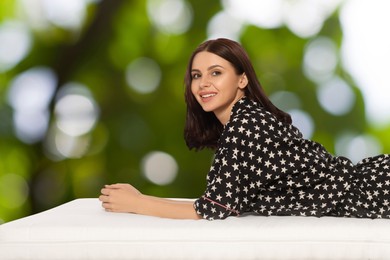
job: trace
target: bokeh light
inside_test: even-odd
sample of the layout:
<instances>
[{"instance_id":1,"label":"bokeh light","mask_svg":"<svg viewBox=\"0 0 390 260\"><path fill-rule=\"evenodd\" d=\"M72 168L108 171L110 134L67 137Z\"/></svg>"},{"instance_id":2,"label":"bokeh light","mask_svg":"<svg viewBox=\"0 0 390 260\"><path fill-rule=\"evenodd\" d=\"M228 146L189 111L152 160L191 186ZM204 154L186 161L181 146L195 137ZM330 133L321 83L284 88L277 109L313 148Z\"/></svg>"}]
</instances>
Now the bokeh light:
<instances>
[{"instance_id":1,"label":"bokeh light","mask_svg":"<svg viewBox=\"0 0 390 260\"><path fill-rule=\"evenodd\" d=\"M322 29L324 21L333 13L343 0L301 0L297 1L284 1L283 11L284 17L284 21L287 27L295 34L303 38L311 37L315 35Z\"/></svg>"},{"instance_id":2,"label":"bokeh light","mask_svg":"<svg viewBox=\"0 0 390 260\"><path fill-rule=\"evenodd\" d=\"M22 8L28 20L29 25L35 29L39 29L42 30L54 25L65 29L74 30L79 30L82 26L86 17L86 13L88 4L99 1L93 0L19 0Z\"/></svg>"},{"instance_id":3,"label":"bokeh light","mask_svg":"<svg viewBox=\"0 0 390 260\"><path fill-rule=\"evenodd\" d=\"M130 88L131 88L137 92L143 94L147 94L152 92L156 90L160 83L161 77L161 70L158 64L152 59L143 57L137 59L130 63L126 70L126 80Z\"/></svg>"},{"instance_id":4,"label":"bokeh light","mask_svg":"<svg viewBox=\"0 0 390 260\"><path fill-rule=\"evenodd\" d=\"M57 126L61 131L70 136L79 136L89 132L94 126L97 120L98 115L96 106L91 98L76 94L68 94L58 100L56 104L55 111L57 118Z\"/></svg>"},{"instance_id":5,"label":"bokeh light","mask_svg":"<svg viewBox=\"0 0 390 260\"><path fill-rule=\"evenodd\" d=\"M99 117L99 109L88 88L82 84L73 82L65 84L58 94L55 106L55 122L46 138L45 145L46 151L49 157L55 160L60 160L66 158L79 158L87 153L90 142L90 133L94 128Z\"/></svg>"},{"instance_id":6,"label":"bokeh light","mask_svg":"<svg viewBox=\"0 0 390 260\"><path fill-rule=\"evenodd\" d=\"M316 35L322 28L324 21L333 13L343 0L300 0L296 1L274 0L264 0L260 1L256 0L224 0L223 3L224 8L229 14L246 23L255 25L259 27L268 29L281 27L282 25L286 25L293 33L302 38L307 38Z\"/></svg>"},{"instance_id":7,"label":"bokeh light","mask_svg":"<svg viewBox=\"0 0 390 260\"><path fill-rule=\"evenodd\" d=\"M70 136L80 136L89 132L90 132L96 123L99 115L98 107L88 89L83 85L76 83L68 83L63 88L63 90L60 94L55 105L55 110L57 126L62 132Z\"/></svg>"},{"instance_id":8,"label":"bokeh light","mask_svg":"<svg viewBox=\"0 0 390 260\"><path fill-rule=\"evenodd\" d=\"M165 185L169 184L174 181L177 175L178 171L178 165L175 159L169 154L165 152L158 151L154 151L147 154L143 159L141 163L143 173L146 178L150 181L158 185Z\"/></svg>"},{"instance_id":9,"label":"bokeh light","mask_svg":"<svg viewBox=\"0 0 390 260\"><path fill-rule=\"evenodd\" d=\"M298 109L294 109L292 110L288 110L287 112L291 115L293 123L294 126L298 128L301 132L304 138L309 139L311 138L313 134L315 129L315 125L313 120L310 115L306 112L302 110Z\"/></svg>"},{"instance_id":10,"label":"bokeh light","mask_svg":"<svg viewBox=\"0 0 390 260\"><path fill-rule=\"evenodd\" d=\"M18 111L14 111L13 118L13 122L15 127L14 130L17 137L22 141L28 144L35 143L43 139L47 131L49 118L49 113L46 111L20 111L16 110Z\"/></svg>"},{"instance_id":11,"label":"bokeh light","mask_svg":"<svg viewBox=\"0 0 390 260\"><path fill-rule=\"evenodd\" d=\"M52 99L57 81L56 75L54 73L51 69L44 67L34 67L20 74L12 81L8 94L8 102L14 110L14 122L16 134L19 138L21 140L27 143L33 143L41 140L44 136L47 130L49 119L48 107Z\"/></svg>"},{"instance_id":12,"label":"bokeh light","mask_svg":"<svg viewBox=\"0 0 390 260\"><path fill-rule=\"evenodd\" d=\"M390 23L390 17L389 13L390 7L390 1L378 0L366 0L354 1L350 0L345 2L340 11L340 15L341 27L343 31L342 48L343 65L357 83L358 87L362 90L366 106L367 118L372 124L384 125L390 122L390 104L389 100L390 92L390 80L388 76L388 68L390 68L390 35L388 27Z\"/></svg>"},{"instance_id":13,"label":"bokeh light","mask_svg":"<svg viewBox=\"0 0 390 260\"><path fill-rule=\"evenodd\" d=\"M214 16L210 21L208 24L207 29L207 34L209 39L222 38L227 38L238 41L243 26L241 21L237 19L229 13L224 11L222 11L214 15Z\"/></svg>"},{"instance_id":14,"label":"bokeh light","mask_svg":"<svg viewBox=\"0 0 390 260\"><path fill-rule=\"evenodd\" d=\"M59 131L57 132L56 133L54 143L58 153L64 158L80 158L87 153L89 146L90 142L90 138L88 135L84 136L72 136L62 133L64 132Z\"/></svg>"},{"instance_id":15,"label":"bokeh light","mask_svg":"<svg viewBox=\"0 0 390 260\"><path fill-rule=\"evenodd\" d=\"M0 24L0 72L6 71L12 68L22 60L24 59L29 52L31 48L32 42L31 36L29 30L23 23L16 21L7 21Z\"/></svg>"},{"instance_id":16,"label":"bokeh light","mask_svg":"<svg viewBox=\"0 0 390 260\"><path fill-rule=\"evenodd\" d=\"M306 46L305 51L303 62L303 70L306 76L313 81L318 83L328 79L332 77L336 68L338 62L337 49L336 45L331 39L324 37L318 37L313 40Z\"/></svg>"},{"instance_id":17,"label":"bokeh light","mask_svg":"<svg viewBox=\"0 0 390 260\"><path fill-rule=\"evenodd\" d=\"M85 10L86 6L84 1L76 0L41 0L43 10L47 19L54 24L61 27L72 29L76 29L80 27L84 19L85 15Z\"/></svg>"},{"instance_id":18,"label":"bokeh light","mask_svg":"<svg viewBox=\"0 0 390 260\"><path fill-rule=\"evenodd\" d=\"M318 100L323 108L328 112L334 115L343 115L351 111L354 105L356 97L350 86L344 81L337 77L335 77L330 80L325 82L319 86L317 93Z\"/></svg>"},{"instance_id":19,"label":"bokeh light","mask_svg":"<svg viewBox=\"0 0 390 260\"><path fill-rule=\"evenodd\" d=\"M374 137L370 135L366 134L362 135L358 135L351 133L344 133L337 138L335 146L336 154L344 156L348 158L353 162L356 163L364 158L377 155L381 153L382 147L379 141Z\"/></svg>"},{"instance_id":20,"label":"bokeh light","mask_svg":"<svg viewBox=\"0 0 390 260\"><path fill-rule=\"evenodd\" d=\"M301 106L301 101L300 99L295 93L287 91L277 91L270 95L270 100L280 109L284 111L292 110L295 109L299 109Z\"/></svg>"},{"instance_id":21,"label":"bokeh light","mask_svg":"<svg viewBox=\"0 0 390 260\"><path fill-rule=\"evenodd\" d=\"M189 29L192 22L192 10L190 5L184 0L147 0L147 8L149 17L155 26L161 31L168 34L180 34L184 33Z\"/></svg>"},{"instance_id":22,"label":"bokeh light","mask_svg":"<svg viewBox=\"0 0 390 260\"><path fill-rule=\"evenodd\" d=\"M275 28L280 27L283 23L283 15L281 11L283 4L283 0L265 0L261 1L255 0L223 0L222 2L224 8L229 14L237 19L242 21L246 23L252 24L264 28Z\"/></svg>"},{"instance_id":23,"label":"bokeh light","mask_svg":"<svg viewBox=\"0 0 390 260\"><path fill-rule=\"evenodd\" d=\"M20 74L15 78L11 84L8 97L9 102L12 107L16 110L24 111L33 110L45 110L48 106L52 98L57 80L55 74L51 69L44 67L36 67L28 70Z\"/></svg>"}]
</instances>

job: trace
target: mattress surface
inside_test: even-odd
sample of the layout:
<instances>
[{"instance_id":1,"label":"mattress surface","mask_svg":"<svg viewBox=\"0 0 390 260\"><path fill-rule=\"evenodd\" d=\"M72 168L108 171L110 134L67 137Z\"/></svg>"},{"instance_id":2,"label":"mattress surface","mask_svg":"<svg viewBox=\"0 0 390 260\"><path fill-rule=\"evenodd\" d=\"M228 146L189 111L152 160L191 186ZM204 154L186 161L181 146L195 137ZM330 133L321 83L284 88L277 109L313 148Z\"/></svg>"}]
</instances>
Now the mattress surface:
<instances>
[{"instance_id":1,"label":"mattress surface","mask_svg":"<svg viewBox=\"0 0 390 260\"><path fill-rule=\"evenodd\" d=\"M122 213L110 213L103 210L98 199L78 199L47 211L0 225L0 259L109 259L279 259L390 259L390 220L378 219L364 219L325 217L321 218L309 217L265 217L253 215L230 217L224 220L209 221L205 220L176 220Z\"/></svg>"}]
</instances>

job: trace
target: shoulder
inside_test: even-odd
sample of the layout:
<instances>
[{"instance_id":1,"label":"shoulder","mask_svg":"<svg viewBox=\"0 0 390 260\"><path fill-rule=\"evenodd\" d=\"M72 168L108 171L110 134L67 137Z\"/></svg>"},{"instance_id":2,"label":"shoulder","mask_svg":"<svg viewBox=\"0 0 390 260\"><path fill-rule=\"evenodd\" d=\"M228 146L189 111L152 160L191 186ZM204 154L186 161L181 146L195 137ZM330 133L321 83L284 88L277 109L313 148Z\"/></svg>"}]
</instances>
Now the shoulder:
<instances>
[{"instance_id":1,"label":"shoulder","mask_svg":"<svg viewBox=\"0 0 390 260\"><path fill-rule=\"evenodd\" d=\"M261 123L266 121L270 118L269 120L274 120L273 115L269 113L261 106L255 102L249 100L241 99L233 108L229 122L225 125L219 143L220 145L224 144L225 145L229 143L233 140L233 143L236 143L236 140L244 140L252 138L253 136L252 134L256 132L258 133L262 130ZM257 133L256 136L260 136Z\"/></svg>"},{"instance_id":2,"label":"shoulder","mask_svg":"<svg viewBox=\"0 0 390 260\"><path fill-rule=\"evenodd\" d=\"M278 124L279 120L271 113L265 109L262 105L257 102L244 98L236 103L232 111L231 116L229 122L226 126L249 124L253 125L256 124L266 124L267 122L272 123Z\"/></svg>"},{"instance_id":3,"label":"shoulder","mask_svg":"<svg viewBox=\"0 0 390 260\"><path fill-rule=\"evenodd\" d=\"M269 136L278 137L290 137L301 138L302 136L298 129L296 129L293 125L285 123L279 120L270 112L265 109L262 105L257 102L246 99L242 99L235 104L229 121L224 130L225 134L235 134L244 135L248 137L258 137L262 136L265 137Z\"/></svg>"}]
</instances>

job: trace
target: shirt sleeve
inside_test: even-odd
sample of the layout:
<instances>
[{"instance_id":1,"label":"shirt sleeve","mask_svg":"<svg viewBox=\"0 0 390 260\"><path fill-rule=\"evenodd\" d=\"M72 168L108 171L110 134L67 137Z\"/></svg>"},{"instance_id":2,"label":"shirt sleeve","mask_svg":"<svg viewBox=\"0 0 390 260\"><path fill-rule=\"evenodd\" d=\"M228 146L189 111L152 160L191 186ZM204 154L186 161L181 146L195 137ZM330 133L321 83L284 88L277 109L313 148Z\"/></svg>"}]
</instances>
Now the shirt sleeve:
<instances>
[{"instance_id":1,"label":"shirt sleeve","mask_svg":"<svg viewBox=\"0 0 390 260\"><path fill-rule=\"evenodd\" d=\"M250 203L247 192L251 181L247 171L248 163L245 156L251 156L248 152L248 145L250 145L250 141L242 126L240 128L241 122L237 121L228 124L227 127L221 137L219 147L216 154L208 176L208 184L206 190L203 195L195 201L194 206L197 213L204 218L209 220L224 219L229 216L238 216L247 209Z\"/></svg>"}]
</instances>

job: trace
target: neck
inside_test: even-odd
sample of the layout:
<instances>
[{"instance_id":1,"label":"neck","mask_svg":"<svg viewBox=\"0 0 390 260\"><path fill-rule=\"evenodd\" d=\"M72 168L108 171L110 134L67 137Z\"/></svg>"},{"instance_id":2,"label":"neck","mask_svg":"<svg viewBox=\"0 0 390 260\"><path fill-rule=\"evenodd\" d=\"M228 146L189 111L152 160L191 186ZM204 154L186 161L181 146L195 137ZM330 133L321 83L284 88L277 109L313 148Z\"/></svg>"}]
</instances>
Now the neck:
<instances>
[{"instance_id":1,"label":"neck","mask_svg":"<svg viewBox=\"0 0 390 260\"><path fill-rule=\"evenodd\" d=\"M235 104L243 97L244 97L244 93L240 93L240 94L236 96L236 97L230 104L227 109L222 110L224 111L217 112L219 111L214 111L214 113L215 115L222 125L226 125L229 121L230 120L231 112Z\"/></svg>"}]
</instances>

